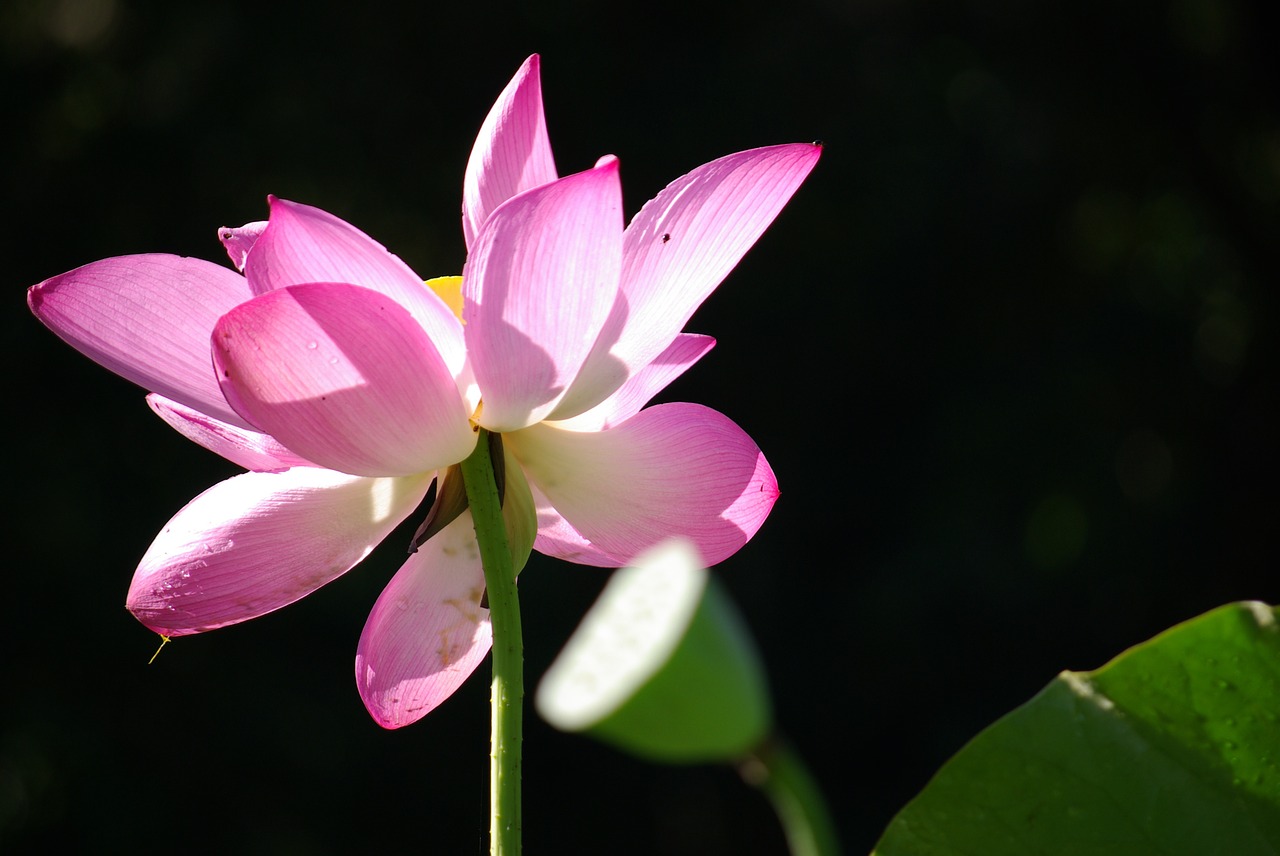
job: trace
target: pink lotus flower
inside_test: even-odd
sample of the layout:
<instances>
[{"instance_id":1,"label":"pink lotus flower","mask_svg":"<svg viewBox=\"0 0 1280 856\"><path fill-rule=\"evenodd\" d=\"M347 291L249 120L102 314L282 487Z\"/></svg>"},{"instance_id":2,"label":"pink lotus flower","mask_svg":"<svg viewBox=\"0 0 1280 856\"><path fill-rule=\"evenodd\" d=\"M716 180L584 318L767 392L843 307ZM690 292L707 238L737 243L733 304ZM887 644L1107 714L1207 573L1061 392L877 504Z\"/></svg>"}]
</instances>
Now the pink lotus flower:
<instances>
[{"instance_id":1,"label":"pink lotus flower","mask_svg":"<svg viewBox=\"0 0 1280 856\"><path fill-rule=\"evenodd\" d=\"M506 465L506 517L521 564L530 544L547 555L596 566L620 566L665 537L684 536L711 565L733 554L758 530L777 496L776 479L755 443L727 417L697 404L643 405L711 348L712 338L681 332L686 321L770 223L820 157L815 145L786 145L741 152L704 165L672 183L623 227L618 161L607 156L589 170L558 179L547 138L535 55L525 62L484 123L466 171L462 221L469 254L463 276L427 283L367 235L320 209L272 198L269 221L220 232L239 273L212 263L168 255L127 256L95 262L32 287L28 299L33 312L60 337L96 361L149 390L152 409L184 435L249 470L202 493L170 520L139 563L126 605L147 626L169 637L196 633L251 619L287 605L349 570L421 504L434 480L473 451L476 425L502 435ZM394 728L415 721L444 700L477 666L491 646L482 573L469 515L465 512L409 557L378 598L357 647L356 674L360 694L377 723Z\"/></svg>"}]
</instances>

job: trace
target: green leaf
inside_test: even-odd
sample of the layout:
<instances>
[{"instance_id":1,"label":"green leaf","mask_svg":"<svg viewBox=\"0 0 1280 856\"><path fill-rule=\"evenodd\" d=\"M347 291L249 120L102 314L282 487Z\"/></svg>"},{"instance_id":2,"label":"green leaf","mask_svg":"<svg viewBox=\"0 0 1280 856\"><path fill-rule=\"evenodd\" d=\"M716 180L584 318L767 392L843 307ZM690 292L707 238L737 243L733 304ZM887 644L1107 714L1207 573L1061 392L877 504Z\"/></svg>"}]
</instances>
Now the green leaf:
<instances>
[{"instance_id":1,"label":"green leaf","mask_svg":"<svg viewBox=\"0 0 1280 856\"><path fill-rule=\"evenodd\" d=\"M1038 695L979 734L938 772L926 788L897 815L873 852L878 856L980 854L987 856L1182 854L1236 856L1280 853L1280 629L1274 608L1256 602L1227 605L1173 628L1092 672L1064 672Z\"/></svg>"}]
</instances>

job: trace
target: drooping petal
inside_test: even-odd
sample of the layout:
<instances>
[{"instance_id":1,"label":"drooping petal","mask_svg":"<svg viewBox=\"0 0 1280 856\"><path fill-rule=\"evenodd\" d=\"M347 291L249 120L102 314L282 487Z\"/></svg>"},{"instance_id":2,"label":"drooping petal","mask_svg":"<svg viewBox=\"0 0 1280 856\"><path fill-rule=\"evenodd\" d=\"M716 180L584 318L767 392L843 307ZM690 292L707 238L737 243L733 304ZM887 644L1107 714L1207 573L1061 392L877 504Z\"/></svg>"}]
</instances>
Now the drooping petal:
<instances>
[{"instance_id":1,"label":"drooping petal","mask_svg":"<svg viewBox=\"0 0 1280 856\"><path fill-rule=\"evenodd\" d=\"M600 404L585 413L556 424L560 427L578 431L598 431L618 424L634 415L657 394L699 360L715 345L715 339L709 336L694 334L681 334L655 360L632 374L622 386Z\"/></svg>"},{"instance_id":2,"label":"drooping petal","mask_svg":"<svg viewBox=\"0 0 1280 856\"><path fill-rule=\"evenodd\" d=\"M488 218L469 257L463 279L465 334L468 351L484 401L479 422L488 429L507 433L537 422L552 410L577 373L612 306L617 293L621 246L621 192L616 158L606 158L596 167L520 194L499 207Z\"/></svg>"},{"instance_id":3,"label":"drooping petal","mask_svg":"<svg viewBox=\"0 0 1280 856\"><path fill-rule=\"evenodd\" d=\"M716 564L734 553L752 537L767 516L779 492L771 469L754 441L726 416L697 404L675 403L649 407L617 426L601 432L573 432L544 423L504 437L532 483L574 529L598 549L624 563L665 538L683 536L694 542L709 564Z\"/></svg>"},{"instance_id":4,"label":"drooping petal","mask_svg":"<svg viewBox=\"0 0 1280 856\"><path fill-rule=\"evenodd\" d=\"M209 361L208 340L217 318L253 296L244 278L230 270L203 260L160 254L117 257L95 262L40 283L28 290L28 303L33 313L64 341L98 363L137 384L232 425L249 427L230 407L222 395Z\"/></svg>"},{"instance_id":5,"label":"drooping petal","mask_svg":"<svg viewBox=\"0 0 1280 856\"><path fill-rule=\"evenodd\" d=\"M232 262L239 271L244 271L247 255L268 225L267 221L254 221L239 227L220 227L219 232L219 238Z\"/></svg>"},{"instance_id":6,"label":"drooping petal","mask_svg":"<svg viewBox=\"0 0 1280 856\"><path fill-rule=\"evenodd\" d=\"M245 469L258 472L279 472L294 466L315 466L312 463L288 450L271 436L227 424L157 394L149 394L146 399L158 416L182 435Z\"/></svg>"},{"instance_id":7,"label":"drooping petal","mask_svg":"<svg viewBox=\"0 0 1280 856\"><path fill-rule=\"evenodd\" d=\"M338 282L359 285L386 295L402 305L423 327L455 376L461 371L465 356L460 323L449 308L405 263L363 232L335 216L317 208L272 197L270 219L247 255L244 270L250 286L256 294L294 285L318 282Z\"/></svg>"},{"instance_id":8,"label":"drooping petal","mask_svg":"<svg viewBox=\"0 0 1280 856\"><path fill-rule=\"evenodd\" d=\"M535 53L526 60L500 95L482 125L468 161L464 177L462 222L466 247L470 250L482 226L494 209L515 195L557 179L557 175L546 127L540 83L540 58Z\"/></svg>"},{"instance_id":9,"label":"drooping petal","mask_svg":"<svg viewBox=\"0 0 1280 856\"><path fill-rule=\"evenodd\" d=\"M165 526L142 559L131 583L126 606L142 623L159 633L171 636L198 633L261 616L297 600L352 568L420 503L430 483L432 472L399 479L360 478L315 468L300 467L280 473L247 473L217 484L194 499Z\"/></svg>"},{"instance_id":10,"label":"drooping petal","mask_svg":"<svg viewBox=\"0 0 1280 856\"><path fill-rule=\"evenodd\" d=\"M397 572L375 603L358 643L355 665L357 688L372 717L385 728L398 728L415 722L450 696L481 662L490 648L492 637L487 609L478 606L486 585L470 512L466 512L425 544Z\"/></svg>"},{"instance_id":11,"label":"drooping petal","mask_svg":"<svg viewBox=\"0 0 1280 856\"><path fill-rule=\"evenodd\" d=\"M534 549L546 556L585 565L600 567L621 567L626 564L601 550L584 537L565 520L536 486L530 485L537 507L537 536L534 542Z\"/></svg>"},{"instance_id":12,"label":"drooping petal","mask_svg":"<svg viewBox=\"0 0 1280 856\"><path fill-rule=\"evenodd\" d=\"M568 418L596 404L668 346L702 302L716 288L779 213L820 158L821 147L808 144L792 144L742 151L705 164L675 181L644 206L626 228L620 301L588 360L554 418Z\"/></svg>"},{"instance_id":13,"label":"drooping petal","mask_svg":"<svg viewBox=\"0 0 1280 856\"><path fill-rule=\"evenodd\" d=\"M444 467L464 459L476 443L464 404L449 372L421 327L399 304L380 293L352 285L321 283L273 290L238 307L218 321L213 338L214 362L228 400L245 418L295 452L321 466L360 476L404 475Z\"/></svg>"}]
</instances>

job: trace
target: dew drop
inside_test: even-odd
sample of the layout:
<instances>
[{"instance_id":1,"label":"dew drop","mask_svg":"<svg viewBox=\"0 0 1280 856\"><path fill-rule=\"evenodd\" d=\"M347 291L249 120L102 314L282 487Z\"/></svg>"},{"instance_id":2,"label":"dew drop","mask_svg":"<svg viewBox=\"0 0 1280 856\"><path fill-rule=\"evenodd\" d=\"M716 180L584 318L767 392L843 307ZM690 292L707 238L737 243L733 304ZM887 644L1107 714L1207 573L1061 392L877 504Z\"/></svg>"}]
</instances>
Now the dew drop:
<instances>
[{"instance_id":1,"label":"dew drop","mask_svg":"<svg viewBox=\"0 0 1280 856\"><path fill-rule=\"evenodd\" d=\"M318 343L315 341L311 341L307 343L307 348L314 351L318 347Z\"/></svg>"}]
</instances>

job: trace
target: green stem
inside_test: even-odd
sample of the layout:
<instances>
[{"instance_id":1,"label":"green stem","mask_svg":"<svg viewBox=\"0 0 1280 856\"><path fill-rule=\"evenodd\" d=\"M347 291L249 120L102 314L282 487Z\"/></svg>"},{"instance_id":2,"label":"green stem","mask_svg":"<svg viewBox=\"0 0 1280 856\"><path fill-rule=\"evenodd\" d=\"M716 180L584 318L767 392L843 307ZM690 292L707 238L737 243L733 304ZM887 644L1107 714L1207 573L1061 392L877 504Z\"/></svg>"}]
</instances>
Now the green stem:
<instances>
[{"instance_id":1,"label":"green stem","mask_svg":"<svg viewBox=\"0 0 1280 856\"><path fill-rule=\"evenodd\" d=\"M798 754L780 737L774 737L763 744L740 767L740 773L747 782L761 788L773 805L783 827L792 856L837 856L841 852L832 821L820 790Z\"/></svg>"},{"instance_id":2,"label":"green stem","mask_svg":"<svg viewBox=\"0 0 1280 856\"><path fill-rule=\"evenodd\" d=\"M493 636L492 724L491 751L491 823L490 828L491 856L518 856L521 851L521 755L523 700L523 669L522 632L517 589L487 430L480 429L475 451L460 465L482 559Z\"/></svg>"}]
</instances>

